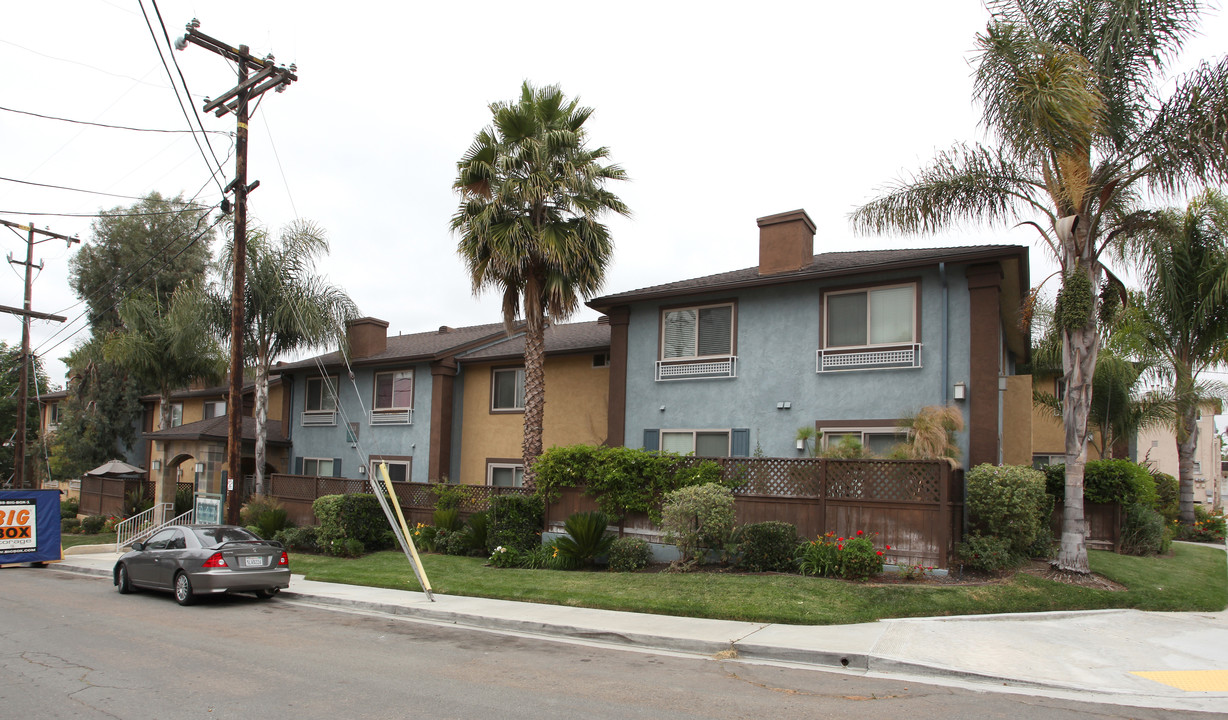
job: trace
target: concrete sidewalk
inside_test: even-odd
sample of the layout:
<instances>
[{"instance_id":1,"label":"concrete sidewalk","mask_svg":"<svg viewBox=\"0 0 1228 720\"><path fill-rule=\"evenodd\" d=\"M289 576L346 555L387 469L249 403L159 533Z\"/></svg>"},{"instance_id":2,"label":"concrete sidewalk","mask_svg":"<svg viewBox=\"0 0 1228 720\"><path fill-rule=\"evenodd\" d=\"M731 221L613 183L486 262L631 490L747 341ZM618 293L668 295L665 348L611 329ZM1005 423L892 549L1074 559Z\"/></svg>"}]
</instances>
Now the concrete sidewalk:
<instances>
[{"instance_id":1,"label":"concrete sidewalk","mask_svg":"<svg viewBox=\"0 0 1228 720\"><path fill-rule=\"evenodd\" d=\"M799 626L686 618L443 595L430 602L423 593L308 581L296 575L281 598L354 611L380 613L470 628L637 649L715 656L739 661L783 663L986 690L1014 692L1140 707L1167 708L1228 714L1228 613L1156 613L1126 610L905 619L841 626ZM88 553L72 547L73 552L52 568L109 578L117 555L113 552Z\"/></svg>"}]
</instances>

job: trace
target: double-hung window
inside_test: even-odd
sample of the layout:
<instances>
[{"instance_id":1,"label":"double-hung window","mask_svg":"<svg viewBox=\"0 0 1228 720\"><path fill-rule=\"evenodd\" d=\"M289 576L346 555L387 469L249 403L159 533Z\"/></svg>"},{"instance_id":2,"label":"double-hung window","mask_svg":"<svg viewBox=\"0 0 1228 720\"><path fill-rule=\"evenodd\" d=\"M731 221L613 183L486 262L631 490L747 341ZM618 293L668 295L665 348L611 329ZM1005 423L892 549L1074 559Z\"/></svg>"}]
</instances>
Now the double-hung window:
<instances>
[{"instance_id":1,"label":"double-hung window","mask_svg":"<svg viewBox=\"0 0 1228 720\"><path fill-rule=\"evenodd\" d=\"M524 368L497 368L492 370L492 381L491 410L495 412L514 412L523 411L525 406Z\"/></svg>"},{"instance_id":2,"label":"double-hung window","mask_svg":"<svg viewBox=\"0 0 1228 720\"><path fill-rule=\"evenodd\" d=\"M305 392L304 411L302 421L303 426L332 426L336 424L336 396L337 382L335 377L316 377L307 379L305 385Z\"/></svg>"},{"instance_id":3,"label":"double-hung window","mask_svg":"<svg viewBox=\"0 0 1228 720\"><path fill-rule=\"evenodd\" d=\"M204 419L210 419L218 417L222 417L226 415L226 401L221 400L217 401L205 401L203 405L203 415Z\"/></svg>"},{"instance_id":4,"label":"double-hung window","mask_svg":"<svg viewBox=\"0 0 1228 720\"><path fill-rule=\"evenodd\" d=\"M917 327L917 283L906 283L897 285L826 292L823 297L823 341L819 354L818 371L879 368L920 367L920 350Z\"/></svg>"},{"instance_id":5,"label":"double-hung window","mask_svg":"<svg viewBox=\"0 0 1228 720\"><path fill-rule=\"evenodd\" d=\"M398 371L378 372L374 374L374 394L371 424L375 425L390 424L412 424L412 413L414 373L412 369Z\"/></svg>"},{"instance_id":6,"label":"double-hung window","mask_svg":"<svg viewBox=\"0 0 1228 720\"><path fill-rule=\"evenodd\" d=\"M736 377L736 361L734 346L736 316L734 303L717 304L663 309L661 315L660 357L657 370L657 380Z\"/></svg>"},{"instance_id":7,"label":"double-hung window","mask_svg":"<svg viewBox=\"0 0 1228 720\"><path fill-rule=\"evenodd\" d=\"M683 454L693 454L698 457L730 457L730 430L661 430L660 447L661 451Z\"/></svg>"},{"instance_id":8,"label":"double-hung window","mask_svg":"<svg viewBox=\"0 0 1228 720\"><path fill-rule=\"evenodd\" d=\"M170 406L170 427L180 427L183 423L183 403L172 403Z\"/></svg>"}]
</instances>

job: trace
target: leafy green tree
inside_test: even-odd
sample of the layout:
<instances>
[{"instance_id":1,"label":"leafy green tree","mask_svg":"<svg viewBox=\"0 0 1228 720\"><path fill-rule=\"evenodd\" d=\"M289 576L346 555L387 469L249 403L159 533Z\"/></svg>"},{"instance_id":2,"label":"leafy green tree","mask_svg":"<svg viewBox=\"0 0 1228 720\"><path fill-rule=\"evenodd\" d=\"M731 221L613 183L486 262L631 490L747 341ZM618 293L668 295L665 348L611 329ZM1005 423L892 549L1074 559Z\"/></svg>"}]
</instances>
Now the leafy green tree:
<instances>
[{"instance_id":1,"label":"leafy green tree","mask_svg":"<svg viewBox=\"0 0 1228 720\"><path fill-rule=\"evenodd\" d=\"M1136 303L1127 310L1123 331L1136 352L1154 365L1157 376L1171 389L1178 459L1181 523L1191 526L1195 523L1193 496L1193 460L1197 442L1196 418L1201 403L1225 395L1221 385L1200 380L1200 374L1228 359L1228 198L1210 189L1192 200L1184 211L1170 210L1154 214L1126 243L1128 255L1137 258L1143 290Z\"/></svg>"},{"instance_id":2,"label":"leafy green tree","mask_svg":"<svg viewBox=\"0 0 1228 720\"><path fill-rule=\"evenodd\" d=\"M80 299L86 303L95 336L107 333L121 323L118 309L124 297L139 287L167 303L175 290L184 283L204 275L209 261L213 232L207 223L208 209L189 204L180 195L169 200L154 192L130 207L118 207L104 211L92 225L92 236L70 260L70 284Z\"/></svg>"},{"instance_id":3,"label":"leafy green tree","mask_svg":"<svg viewBox=\"0 0 1228 720\"><path fill-rule=\"evenodd\" d=\"M143 393L140 385L127 369L104 360L102 340L92 340L75 349L64 360L71 373L57 431L48 441L51 477L58 479L74 478L131 448L135 442L141 414L140 397Z\"/></svg>"},{"instance_id":4,"label":"leafy green tree","mask_svg":"<svg viewBox=\"0 0 1228 720\"><path fill-rule=\"evenodd\" d=\"M256 495L265 495L264 473L267 451L268 384L271 366L282 356L299 351L333 345L344 347L346 322L359 316L359 310L343 289L330 284L316 272L316 261L328 255L329 245L324 230L310 221L298 220L286 226L275 241L263 227L249 231L246 247L244 350L247 364L255 368L255 447ZM223 337L229 337L233 247L233 238L224 246L221 264L222 283L214 291L214 326Z\"/></svg>"},{"instance_id":5,"label":"leafy green tree","mask_svg":"<svg viewBox=\"0 0 1228 720\"><path fill-rule=\"evenodd\" d=\"M104 347L104 358L127 368L143 385L155 387L160 400L159 430L166 430L171 424L171 393L196 381L215 382L224 376L226 361L221 349L209 332L207 299L198 284L184 285L173 293L169 303L165 306L153 295L144 291L134 292L122 301L119 311L122 326L107 336Z\"/></svg>"},{"instance_id":6,"label":"leafy green tree","mask_svg":"<svg viewBox=\"0 0 1228 720\"><path fill-rule=\"evenodd\" d=\"M129 207L118 207L102 212L92 226L92 235L70 261L70 286L87 306L92 337L63 358L71 377L59 430L51 444L51 473L57 477L75 477L133 446L141 417L140 396L157 388L144 377L104 357L105 338L122 325L119 310L123 300L138 289L153 296L165 307L179 285L206 274L213 235L206 209L191 205L178 196L170 200L155 192Z\"/></svg>"},{"instance_id":7,"label":"leafy green tree","mask_svg":"<svg viewBox=\"0 0 1228 720\"><path fill-rule=\"evenodd\" d=\"M525 81L518 101L491 103L493 124L480 131L458 164L458 174L453 186L462 199L450 225L460 237L458 251L469 272L475 294L491 288L502 293L504 322L510 332L522 311L525 319L525 379L523 456L526 486L533 486L533 460L541 453L545 395L544 360L544 332L547 320L563 321L577 311L581 298L588 300L600 290L613 248L608 229L598 218L606 212L629 215L627 206L605 187L607 181L627 179L622 167L602 163L609 155L607 147L589 148L584 124L594 111L566 98L558 86L535 88Z\"/></svg>"},{"instance_id":8,"label":"leafy green tree","mask_svg":"<svg viewBox=\"0 0 1228 720\"><path fill-rule=\"evenodd\" d=\"M0 487L14 478L16 467L13 441L18 425L19 404L17 398L20 382L21 344L10 347L6 342L0 341L0 398ZM49 384L40 359L35 358L33 372L29 373L27 410L26 417L27 458L33 455L38 445L40 421L38 397L49 392ZM33 477L27 473L25 477Z\"/></svg>"},{"instance_id":9,"label":"leafy green tree","mask_svg":"<svg viewBox=\"0 0 1228 720\"><path fill-rule=\"evenodd\" d=\"M1166 67L1195 30L1203 4L1195 0L987 0L992 19L977 39L979 54L974 64L975 98L982 105L984 125L997 145L957 144L916 175L897 182L851 215L854 226L865 232L935 233L969 220L999 224L1021 222L1032 225L1059 261L1064 276L1057 317L1062 333L1067 481L1061 547L1055 566L1072 572L1089 573L1084 537L1083 471L1096 361L1100 347L1095 290L1103 278L1102 254L1115 237L1139 225L1148 216L1132 206L1142 192L1175 193L1193 185L1228 181L1228 58L1202 65L1181 79L1169 80Z\"/></svg>"}]
</instances>

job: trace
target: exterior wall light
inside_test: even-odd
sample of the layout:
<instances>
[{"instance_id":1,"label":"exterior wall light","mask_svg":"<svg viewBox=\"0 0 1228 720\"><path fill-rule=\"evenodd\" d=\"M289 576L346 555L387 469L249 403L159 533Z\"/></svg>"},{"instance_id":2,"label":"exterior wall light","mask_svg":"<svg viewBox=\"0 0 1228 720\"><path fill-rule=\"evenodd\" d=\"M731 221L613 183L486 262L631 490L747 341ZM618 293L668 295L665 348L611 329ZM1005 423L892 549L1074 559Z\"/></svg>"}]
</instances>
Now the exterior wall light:
<instances>
[{"instance_id":1,"label":"exterior wall light","mask_svg":"<svg viewBox=\"0 0 1228 720\"><path fill-rule=\"evenodd\" d=\"M966 400L966 384L962 382L955 384L953 390L953 399L957 401L962 401Z\"/></svg>"}]
</instances>

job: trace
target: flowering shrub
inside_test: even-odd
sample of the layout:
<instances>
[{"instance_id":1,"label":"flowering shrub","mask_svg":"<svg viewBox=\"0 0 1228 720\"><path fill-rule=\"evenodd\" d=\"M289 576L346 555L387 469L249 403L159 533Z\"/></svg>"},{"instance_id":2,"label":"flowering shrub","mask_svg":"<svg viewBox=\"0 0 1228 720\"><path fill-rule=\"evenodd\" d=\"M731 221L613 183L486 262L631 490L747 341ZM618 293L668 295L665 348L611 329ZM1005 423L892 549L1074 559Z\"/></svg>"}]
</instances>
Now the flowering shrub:
<instances>
[{"instance_id":1,"label":"flowering shrub","mask_svg":"<svg viewBox=\"0 0 1228 720\"><path fill-rule=\"evenodd\" d=\"M435 552L437 549L436 545L437 527L423 523L417 523L414 528L410 531L411 539L417 549L426 552Z\"/></svg>"},{"instance_id":2,"label":"flowering shrub","mask_svg":"<svg viewBox=\"0 0 1228 720\"><path fill-rule=\"evenodd\" d=\"M489 559L489 564L498 568L513 568L520 567L522 563L520 553L514 548L501 546L497 546L492 553Z\"/></svg>"},{"instance_id":3,"label":"flowering shrub","mask_svg":"<svg viewBox=\"0 0 1228 720\"><path fill-rule=\"evenodd\" d=\"M1223 543L1225 539L1226 523L1222 510L1210 513L1196 504L1195 509L1196 520L1193 526L1182 525L1178 522L1174 523L1174 533L1177 539L1196 542Z\"/></svg>"},{"instance_id":4,"label":"flowering shrub","mask_svg":"<svg viewBox=\"0 0 1228 720\"><path fill-rule=\"evenodd\" d=\"M104 532L115 532L116 527L123 519L115 515L110 515L105 518L102 530Z\"/></svg>"},{"instance_id":5,"label":"flowering shrub","mask_svg":"<svg viewBox=\"0 0 1228 720\"><path fill-rule=\"evenodd\" d=\"M919 564L898 565L898 573L901 578L908 581L918 581L924 579L935 569L934 566L926 566Z\"/></svg>"},{"instance_id":6,"label":"flowering shrub","mask_svg":"<svg viewBox=\"0 0 1228 720\"><path fill-rule=\"evenodd\" d=\"M859 530L849 538L839 537L830 532L803 546L799 551L798 565L802 574L826 577L837 577L850 580L864 580L882 571L884 551L875 549L871 537ZM890 545L885 545L884 550L890 550Z\"/></svg>"}]
</instances>

